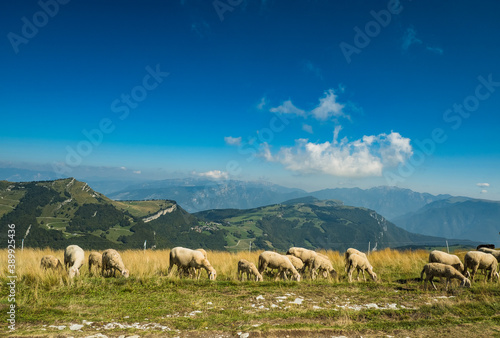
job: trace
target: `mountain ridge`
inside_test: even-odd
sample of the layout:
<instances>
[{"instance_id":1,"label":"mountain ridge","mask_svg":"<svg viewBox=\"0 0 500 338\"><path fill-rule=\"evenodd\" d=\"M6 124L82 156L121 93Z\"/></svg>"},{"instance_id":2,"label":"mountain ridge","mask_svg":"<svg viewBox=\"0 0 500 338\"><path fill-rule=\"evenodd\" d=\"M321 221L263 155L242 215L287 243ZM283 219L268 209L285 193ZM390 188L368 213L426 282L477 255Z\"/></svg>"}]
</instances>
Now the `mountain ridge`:
<instances>
[{"instance_id":1,"label":"mountain ridge","mask_svg":"<svg viewBox=\"0 0 500 338\"><path fill-rule=\"evenodd\" d=\"M0 241L5 244L8 224L16 224L18 239L24 234L24 246L62 248L70 244L78 244L90 249L104 249L112 247L119 249L148 247L169 248L176 246L199 247L216 250L241 250L240 242L258 249L285 250L287 245L300 245L305 247L343 250L347 246L365 246L369 243L376 248L429 244L437 242L444 243L444 239L410 233L394 225L383 216L370 209L348 206L336 200L319 200L313 197L303 197L297 200L249 209L228 209L210 210L194 214L187 212L175 200L125 201L114 201L94 190L86 183L70 178L61 180L17 183L0 181Z\"/></svg>"}]
</instances>

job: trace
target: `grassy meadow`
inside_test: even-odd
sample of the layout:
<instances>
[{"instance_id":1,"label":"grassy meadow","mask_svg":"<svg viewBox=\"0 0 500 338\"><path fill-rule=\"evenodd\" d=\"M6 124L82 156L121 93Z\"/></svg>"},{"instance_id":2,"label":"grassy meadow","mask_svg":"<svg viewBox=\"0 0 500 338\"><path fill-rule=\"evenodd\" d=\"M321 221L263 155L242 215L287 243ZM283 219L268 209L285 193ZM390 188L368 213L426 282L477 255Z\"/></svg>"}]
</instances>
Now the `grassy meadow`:
<instances>
[{"instance_id":1,"label":"grassy meadow","mask_svg":"<svg viewBox=\"0 0 500 338\"><path fill-rule=\"evenodd\" d=\"M99 273L89 273L87 263L81 267L81 276L69 281L64 273L42 271L39 266L41 257L50 254L63 261L63 251L26 249L16 252L16 331L9 331L6 319L0 322L0 335L17 336L63 336L86 337L95 335L116 336L120 335L202 337L210 336L235 337L243 335L266 337L340 336L357 337L399 336L422 337L448 336L487 337L500 336L500 284L483 281L480 276L470 289L459 288L456 280L449 291L444 290L444 283L435 282L439 291L424 290L419 280L420 272L428 257L428 251L409 251L401 252L387 249L370 254L369 258L379 278L378 282L366 281L347 282L342 253L333 251L321 252L329 257L339 275L338 281L319 279L315 281L306 278L300 282L286 281L275 282L273 277L265 275L264 282L237 281L237 261L244 258L257 264L259 252L208 252L208 258L217 271L217 281L209 281L204 271L200 280L180 279L176 276L167 276L169 250L121 251L122 258L130 272L130 278L102 278ZM1 318L7 318L9 289L7 265L8 255L5 249L0 254L0 304ZM463 259L465 252L458 252L459 256Z\"/></svg>"}]
</instances>

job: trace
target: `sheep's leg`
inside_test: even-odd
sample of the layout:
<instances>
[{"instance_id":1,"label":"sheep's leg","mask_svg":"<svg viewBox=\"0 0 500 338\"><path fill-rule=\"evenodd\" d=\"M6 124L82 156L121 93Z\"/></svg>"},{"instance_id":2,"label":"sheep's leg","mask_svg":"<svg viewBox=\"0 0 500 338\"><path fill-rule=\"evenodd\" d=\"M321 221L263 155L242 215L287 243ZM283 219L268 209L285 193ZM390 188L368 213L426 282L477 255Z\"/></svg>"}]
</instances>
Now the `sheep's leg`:
<instances>
[{"instance_id":1,"label":"sheep's leg","mask_svg":"<svg viewBox=\"0 0 500 338\"><path fill-rule=\"evenodd\" d=\"M352 278L353 268L352 266L349 266L348 273L348 279L350 283L352 282Z\"/></svg>"},{"instance_id":2,"label":"sheep's leg","mask_svg":"<svg viewBox=\"0 0 500 338\"><path fill-rule=\"evenodd\" d=\"M446 280L446 285L445 290L448 291L448 288L451 283L451 277L448 277Z\"/></svg>"},{"instance_id":3,"label":"sheep's leg","mask_svg":"<svg viewBox=\"0 0 500 338\"><path fill-rule=\"evenodd\" d=\"M267 262L263 262L259 269L259 273L263 274L263 273L266 269L268 265L268 263Z\"/></svg>"},{"instance_id":4,"label":"sheep's leg","mask_svg":"<svg viewBox=\"0 0 500 338\"><path fill-rule=\"evenodd\" d=\"M280 273L281 273L278 269L278 273L276 274L275 281L278 281L280 278ZM274 270L273 271L274 273Z\"/></svg>"},{"instance_id":5,"label":"sheep's leg","mask_svg":"<svg viewBox=\"0 0 500 338\"><path fill-rule=\"evenodd\" d=\"M361 269L364 281L365 282L366 282L365 269ZM358 274L359 276L359 273Z\"/></svg>"},{"instance_id":6,"label":"sheep's leg","mask_svg":"<svg viewBox=\"0 0 500 338\"><path fill-rule=\"evenodd\" d=\"M437 291L437 288L433 282L433 277L432 279L431 277L430 282L434 289L435 290Z\"/></svg>"},{"instance_id":7,"label":"sheep's leg","mask_svg":"<svg viewBox=\"0 0 500 338\"><path fill-rule=\"evenodd\" d=\"M288 280L287 276L286 271L285 269L282 269L282 279L284 280Z\"/></svg>"},{"instance_id":8,"label":"sheep's leg","mask_svg":"<svg viewBox=\"0 0 500 338\"><path fill-rule=\"evenodd\" d=\"M474 266L472 269L471 277L473 282L474 282L476 271L477 273L478 266Z\"/></svg>"}]
</instances>

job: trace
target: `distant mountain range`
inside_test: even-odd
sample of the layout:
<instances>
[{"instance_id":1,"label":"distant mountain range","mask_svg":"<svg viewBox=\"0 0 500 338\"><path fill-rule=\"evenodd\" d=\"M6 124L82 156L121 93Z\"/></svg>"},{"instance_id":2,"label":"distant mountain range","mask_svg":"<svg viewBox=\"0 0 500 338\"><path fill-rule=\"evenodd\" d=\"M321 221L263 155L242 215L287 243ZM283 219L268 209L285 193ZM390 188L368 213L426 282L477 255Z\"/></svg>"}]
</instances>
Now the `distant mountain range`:
<instances>
[{"instance_id":1,"label":"distant mountain range","mask_svg":"<svg viewBox=\"0 0 500 338\"><path fill-rule=\"evenodd\" d=\"M347 206L337 200L321 200L308 196L262 207L247 209L226 209L208 210L193 214L189 213L173 200L125 201L114 201L92 189L87 183L70 178L52 181L17 183L0 180L0 247L6 247L9 224L15 224L16 242L18 246L23 238L25 247L42 247L63 248L70 244L77 244L87 249L122 248L142 248L144 244L158 248L170 248L175 246L200 247L210 249L235 251L249 248L278 250L282 251L293 245L315 249L319 248L341 250L353 245L361 249L409 246L435 246L444 244L444 238L414 234L399 228L374 211L366 208ZM473 245L474 243L462 240L453 242ZM283 194L295 192L284 190Z\"/></svg>"},{"instance_id":2,"label":"distant mountain range","mask_svg":"<svg viewBox=\"0 0 500 338\"><path fill-rule=\"evenodd\" d=\"M204 210L233 208L238 209L245 209L279 203L283 201L308 195L304 190L284 187L266 182L249 182L233 180L225 181L220 181L192 178L186 179L173 179L136 184L130 186L123 190L108 194L109 197L116 200L138 200L161 199L173 199L189 212L196 212Z\"/></svg>"},{"instance_id":3,"label":"distant mountain range","mask_svg":"<svg viewBox=\"0 0 500 338\"><path fill-rule=\"evenodd\" d=\"M436 236L470 239L474 241L481 241L487 243L493 243L500 247L500 202L462 197L452 197L446 199L433 202L426 205L419 210L394 219L394 223L406 230L412 232Z\"/></svg>"},{"instance_id":4,"label":"distant mountain range","mask_svg":"<svg viewBox=\"0 0 500 338\"><path fill-rule=\"evenodd\" d=\"M378 187L364 190L357 188L345 188L327 189L308 193L304 190L288 188L265 182L249 182L232 180L228 181L218 181L198 179L173 179L132 185L123 190L106 194L112 199L121 200L174 199L188 211L193 212L211 209L223 209L228 208L245 209L258 207L282 202L291 199L308 196L312 196L321 200L326 199L334 199L343 201L345 205L349 205L368 208L376 211L388 219L392 219L417 210L429 203L451 197L450 195L433 195L426 193L420 193L407 189L392 187Z\"/></svg>"},{"instance_id":5,"label":"distant mountain range","mask_svg":"<svg viewBox=\"0 0 500 338\"><path fill-rule=\"evenodd\" d=\"M366 208L374 211L406 230L416 233L447 238L467 239L484 242L490 242L500 246L500 241L498 221L500 214L500 202L445 195L433 195L400 188L383 186L369 189L347 188L326 189L312 192L284 187L266 182L250 182L231 180L212 180L197 178L188 178L145 182L132 184L125 180L100 181L95 179L89 184L96 192L96 187L102 188L111 199L107 198L111 204L126 203L119 201L156 200L175 200L178 207L189 213L215 209L249 209L283 203L287 201L305 198L324 200L335 200L344 205ZM0 175L9 175L17 180L22 179L33 181L40 177L50 177L49 173L4 168L0 170ZM2 208L7 208L0 205L0 217ZM221 242L218 247L226 245Z\"/></svg>"},{"instance_id":6,"label":"distant mountain range","mask_svg":"<svg viewBox=\"0 0 500 338\"><path fill-rule=\"evenodd\" d=\"M282 202L291 199L308 196L312 196L319 199L334 199L341 200L345 204L373 209L390 220L418 210L429 203L451 197L450 195L433 195L426 193L419 193L411 190L385 186L368 189L352 188L343 188L327 189L311 192L307 192L301 189L284 187L264 181L253 182L233 180L213 180L194 178L133 182L124 178L107 179L89 178L85 180L94 190L98 191L115 200L139 200L162 199L175 199L187 212L197 212L202 210L232 208L241 209L253 208ZM0 179L15 182L23 182L49 180L57 180L55 173L47 171L37 171L15 168L0 168Z\"/></svg>"}]
</instances>

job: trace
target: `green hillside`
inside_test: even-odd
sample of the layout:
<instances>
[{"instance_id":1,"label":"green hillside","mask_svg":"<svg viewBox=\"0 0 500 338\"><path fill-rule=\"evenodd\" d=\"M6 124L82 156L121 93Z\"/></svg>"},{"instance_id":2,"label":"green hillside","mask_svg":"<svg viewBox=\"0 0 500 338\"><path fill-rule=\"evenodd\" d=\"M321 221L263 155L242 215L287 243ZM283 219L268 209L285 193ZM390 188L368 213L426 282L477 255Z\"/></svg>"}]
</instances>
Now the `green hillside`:
<instances>
[{"instance_id":1,"label":"green hillside","mask_svg":"<svg viewBox=\"0 0 500 338\"><path fill-rule=\"evenodd\" d=\"M434 202L427 205L416 212L401 217L394 220L397 225L407 230L425 234L434 234L440 236L451 238L459 238L468 239L484 243L490 243L500 246L500 238L499 234L500 228L498 221L500 217L500 202L496 201L467 198L465 197L454 197L447 199Z\"/></svg>"},{"instance_id":2,"label":"green hillside","mask_svg":"<svg viewBox=\"0 0 500 338\"><path fill-rule=\"evenodd\" d=\"M241 250L250 247L250 241L253 247L271 250L285 250L292 246L298 246L313 249L322 248L342 251L350 247L368 249L368 247L380 249L388 247L392 248L405 246L428 245L445 243L445 239L413 234L399 228L372 210L342 205L339 201L330 200L322 201L312 198L305 198L290 201L275 205L245 210L232 209L204 211L194 214L207 222L214 222L220 224L227 232L228 250Z\"/></svg>"},{"instance_id":3,"label":"green hillside","mask_svg":"<svg viewBox=\"0 0 500 338\"><path fill-rule=\"evenodd\" d=\"M196 227L203 224L195 217L187 213L173 201L166 200L148 201L113 201L90 188L86 183L71 178L52 181L19 183L0 181L0 238L3 248L7 243L7 224L16 224L16 243L19 247L23 238L25 247L42 247L63 248L70 244L79 244L89 249L122 248L141 248L146 240L148 246L167 247L174 245L198 245L213 249L222 249L226 243L222 232L216 234L196 232Z\"/></svg>"},{"instance_id":4,"label":"green hillside","mask_svg":"<svg viewBox=\"0 0 500 338\"><path fill-rule=\"evenodd\" d=\"M86 183L70 178L52 181L16 183L0 181L0 241L2 248L7 245L7 229L9 224L16 224L16 243L19 247L23 238L25 247L40 247L63 248L70 244L77 244L89 249L119 248L143 248L145 241L148 248L155 247L159 249L180 246L218 250L238 251L251 249L285 250L292 246L338 250L354 247L365 250L371 248L430 246L446 244L444 239L410 233L396 226L371 209L346 206L336 200L318 200L313 197L304 197L277 204L245 210L233 209L212 210L191 214L171 200L129 201L114 201L90 188Z\"/></svg>"}]
</instances>

